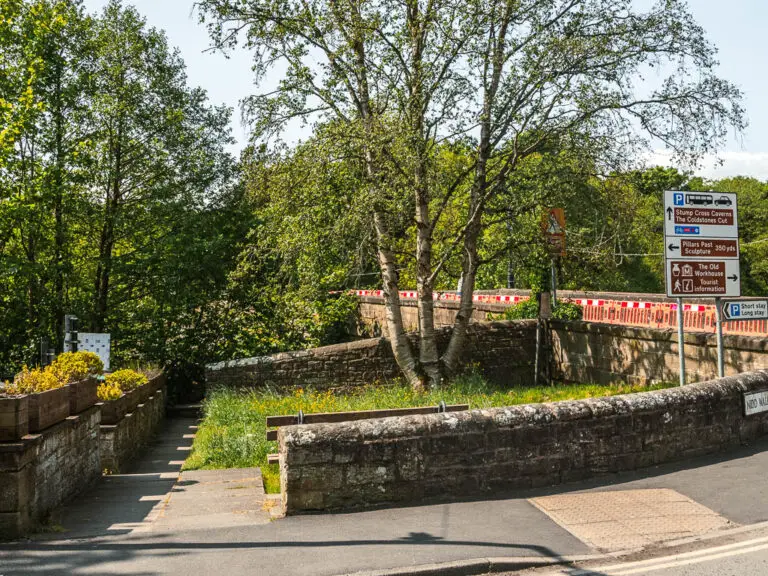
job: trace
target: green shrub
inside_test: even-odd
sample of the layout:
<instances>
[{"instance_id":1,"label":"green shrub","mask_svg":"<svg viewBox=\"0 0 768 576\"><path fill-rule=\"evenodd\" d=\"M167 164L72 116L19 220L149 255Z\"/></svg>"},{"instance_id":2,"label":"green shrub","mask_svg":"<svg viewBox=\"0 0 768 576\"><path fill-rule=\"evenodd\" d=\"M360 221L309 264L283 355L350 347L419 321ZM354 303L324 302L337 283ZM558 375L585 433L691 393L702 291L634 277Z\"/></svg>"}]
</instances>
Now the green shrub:
<instances>
[{"instance_id":1,"label":"green shrub","mask_svg":"<svg viewBox=\"0 0 768 576\"><path fill-rule=\"evenodd\" d=\"M45 368L54 374L56 378L64 383L76 382L84 379L90 375L100 374L103 369L103 364L98 355L92 352L84 351L67 352L58 356L50 366Z\"/></svg>"},{"instance_id":2,"label":"green shrub","mask_svg":"<svg viewBox=\"0 0 768 576\"><path fill-rule=\"evenodd\" d=\"M61 387L69 383L79 381L90 375L100 374L103 369L103 364L97 354L85 351L69 352L59 355L46 369L36 368L31 370L25 365L20 373L16 376L12 385L6 385L6 392L12 394L26 394L45 391Z\"/></svg>"},{"instance_id":3,"label":"green shrub","mask_svg":"<svg viewBox=\"0 0 768 576\"><path fill-rule=\"evenodd\" d=\"M538 317L539 305L535 297L531 297L531 298L510 306L504 311L503 316L505 320L511 320L534 319Z\"/></svg>"},{"instance_id":4,"label":"green shrub","mask_svg":"<svg viewBox=\"0 0 768 576\"><path fill-rule=\"evenodd\" d=\"M575 303L569 302L558 302L557 306L554 307L553 312L553 318L566 321L574 321L581 320L583 316L583 308Z\"/></svg>"}]
</instances>

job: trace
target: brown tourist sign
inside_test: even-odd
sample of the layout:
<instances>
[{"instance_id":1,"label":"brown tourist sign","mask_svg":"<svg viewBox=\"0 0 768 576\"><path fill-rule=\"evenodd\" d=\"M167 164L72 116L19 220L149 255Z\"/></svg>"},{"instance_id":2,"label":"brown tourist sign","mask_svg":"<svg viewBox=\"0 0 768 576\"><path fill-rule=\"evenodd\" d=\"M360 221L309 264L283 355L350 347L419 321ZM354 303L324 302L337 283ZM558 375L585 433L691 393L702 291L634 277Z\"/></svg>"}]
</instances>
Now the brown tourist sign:
<instances>
[{"instance_id":1,"label":"brown tourist sign","mask_svg":"<svg viewBox=\"0 0 768 576\"><path fill-rule=\"evenodd\" d=\"M734 239L691 239L679 238L668 241L666 249L667 253L667 258L739 258L739 250L738 241Z\"/></svg>"},{"instance_id":2,"label":"brown tourist sign","mask_svg":"<svg viewBox=\"0 0 768 576\"><path fill-rule=\"evenodd\" d=\"M726 296L735 295L738 284L738 263L726 260L720 261L701 261L677 260L668 262L669 269L669 291L672 296L688 296L694 294L702 296Z\"/></svg>"}]
</instances>

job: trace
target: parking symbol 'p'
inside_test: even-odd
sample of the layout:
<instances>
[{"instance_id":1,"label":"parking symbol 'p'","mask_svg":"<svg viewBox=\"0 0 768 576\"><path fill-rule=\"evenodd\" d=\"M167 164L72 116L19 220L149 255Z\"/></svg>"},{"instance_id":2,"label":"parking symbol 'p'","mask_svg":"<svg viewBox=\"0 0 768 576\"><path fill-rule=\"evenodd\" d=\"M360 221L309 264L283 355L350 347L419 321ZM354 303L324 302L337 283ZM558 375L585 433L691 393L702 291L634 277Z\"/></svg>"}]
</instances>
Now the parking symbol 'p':
<instances>
[{"instance_id":1,"label":"parking symbol 'p'","mask_svg":"<svg viewBox=\"0 0 768 576\"><path fill-rule=\"evenodd\" d=\"M684 194L680 193L675 193L673 197L673 201L675 206L683 206L685 205L684 198Z\"/></svg>"},{"instance_id":2,"label":"parking symbol 'p'","mask_svg":"<svg viewBox=\"0 0 768 576\"><path fill-rule=\"evenodd\" d=\"M730 316L733 318L740 317L740 305L738 304L731 304Z\"/></svg>"}]
</instances>

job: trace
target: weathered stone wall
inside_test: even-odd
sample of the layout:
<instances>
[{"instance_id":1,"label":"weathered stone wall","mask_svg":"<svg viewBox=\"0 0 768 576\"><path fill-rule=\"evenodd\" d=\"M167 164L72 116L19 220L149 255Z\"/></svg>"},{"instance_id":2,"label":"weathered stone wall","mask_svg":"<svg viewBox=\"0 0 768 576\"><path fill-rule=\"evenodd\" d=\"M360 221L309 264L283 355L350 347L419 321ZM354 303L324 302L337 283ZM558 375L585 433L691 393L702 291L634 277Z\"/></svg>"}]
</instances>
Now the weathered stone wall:
<instances>
[{"instance_id":1,"label":"weathered stone wall","mask_svg":"<svg viewBox=\"0 0 768 576\"><path fill-rule=\"evenodd\" d=\"M164 421L167 391L163 374L163 383L146 402L138 405L137 409L127 415L115 425L100 425L100 442L101 468L111 473L120 473L125 471L127 466L139 455L142 450L150 441Z\"/></svg>"},{"instance_id":2,"label":"weathered stone wall","mask_svg":"<svg viewBox=\"0 0 768 576\"><path fill-rule=\"evenodd\" d=\"M382 298L370 297L359 297L360 303L358 307L357 330L358 335L373 336L387 336L386 310ZM436 328L453 327L459 308L459 301L435 301L434 306L434 320ZM501 304L475 302L473 308L471 322L488 322L491 316L496 316L503 313L509 306ZM405 331L416 331L418 327L418 309L416 300L401 300L401 311Z\"/></svg>"},{"instance_id":3,"label":"weathered stone wall","mask_svg":"<svg viewBox=\"0 0 768 576\"><path fill-rule=\"evenodd\" d=\"M286 389L303 386L312 386L319 389L351 387L390 380L401 374L393 356L389 342L383 338L373 338L354 342L301 351L283 353L270 356L225 362L206 367L207 384L209 388L218 386ZM469 325L467 345L461 360L465 365L476 364L489 380L505 385L519 385L529 383L533 378L533 359L535 352L535 321L493 322ZM441 350L446 347L450 337L450 330L444 329L438 333L438 346ZM411 334L412 345L417 349L417 338Z\"/></svg>"},{"instance_id":4,"label":"weathered stone wall","mask_svg":"<svg viewBox=\"0 0 768 576\"><path fill-rule=\"evenodd\" d=\"M27 435L21 441L0 443L0 539L15 538L25 533L36 523L44 519L51 511L87 488L100 477L99 438L100 410L97 405L77 415L69 417L65 420L38 434Z\"/></svg>"},{"instance_id":5,"label":"weathered stone wall","mask_svg":"<svg viewBox=\"0 0 768 576\"><path fill-rule=\"evenodd\" d=\"M288 515L315 510L340 510L387 504L402 504L429 499L471 498L513 489L552 485L604 473L630 470L727 449L768 433L768 413L747 417L743 416L743 392L768 388L768 372L762 371L678 388L605 398L452 413L378 419L334 424L319 424L281 427L278 434L283 499Z\"/></svg>"},{"instance_id":6,"label":"weathered stone wall","mask_svg":"<svg viewBox=\"0 0 768 576\"><path fill-rule=\"evenodd\" d=\"M0 442L0 540L13 539L24 535L45 519L51 512L87 489L100 478L104 467L118 472L145 445L156 431L165 416L166 378L165 374L156 374L147 385L157 389L150 398L115 426L101 426L101 404L96 405L39 433L26 435L18 442Z\"/></svg>"},{"instance_id":7,"label":"weathered stone wall","mask_svg":"<svg viewBox=\"0 0 768 576\"><path fill-rule=\"evenodd\" d=\"M678 337L676 330L657 330L581 322L564 322L552 321L552 334L554 373L558 379L576 382L590 382L606 384L618 382L645 383L663 381L676 381L679 377ZM725 335L725 371L728 375L768 368L768 338ZM703 333L685 333L686 378L687 382L700 382L717 377L717 344L716 335Z\"/></svg>"}]
</instances>

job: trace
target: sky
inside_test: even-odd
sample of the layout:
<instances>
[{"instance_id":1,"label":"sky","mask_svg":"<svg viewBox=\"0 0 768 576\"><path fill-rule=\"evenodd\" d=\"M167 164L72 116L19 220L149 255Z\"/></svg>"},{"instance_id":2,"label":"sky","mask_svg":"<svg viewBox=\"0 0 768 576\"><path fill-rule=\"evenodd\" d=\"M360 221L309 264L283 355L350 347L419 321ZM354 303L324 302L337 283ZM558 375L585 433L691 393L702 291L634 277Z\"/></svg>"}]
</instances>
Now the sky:
<instances>
[{"instance_id":1,"label":"sky","mask_svg":"<svg viewBox=\"0 0 768 576\"><path fill-rule=\"evenodd\" d=\"M689 8L699 24L706 30L709 38L719 50L720 69L717 74L738 86L744 94L743 102L750 126L741 134L730 136L718 159L707 158L697 174L711 179L739 175L749 176L768 181L768 108L764 103L768 88L768 75L764 72L768 57L768 43L765 39L768 22L768 2L764 0L689 0ZM250 69L250 55L242 48L226 57L220 53L208 53L209 41L207 31L192 12L194 0L126 0L126 4L133 4L147 19L149 25L165 30L171 44L179 48L187 65L190 84L205 88L214 104L225 104L235 109L233 133L238 142L237 151L244 146L248 138L248 130L240 123L239 103L244 97L257 92ZM85 8L91 12L100 10L109 0L84 0ZM670 163L662 149L651 155L650 162L665 165ZM291 140L306 138L309 134L296 133Z\"/></svg>"}]
</instances>

